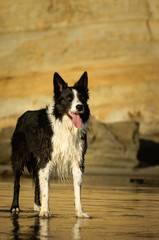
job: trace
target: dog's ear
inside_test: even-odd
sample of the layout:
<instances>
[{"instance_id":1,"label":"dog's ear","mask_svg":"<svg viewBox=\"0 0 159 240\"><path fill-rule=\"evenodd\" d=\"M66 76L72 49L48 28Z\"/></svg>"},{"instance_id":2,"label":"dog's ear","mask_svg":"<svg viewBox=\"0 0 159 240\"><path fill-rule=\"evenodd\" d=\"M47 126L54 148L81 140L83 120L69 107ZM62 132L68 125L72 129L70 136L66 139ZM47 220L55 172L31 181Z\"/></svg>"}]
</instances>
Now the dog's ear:
<instances>
[{"instance_id":1,"label":"dog's ear","mask_svg":"<svg viewBox=\"0 0 159 240\"><path fill-rule=\"evenodd\" d=\"M57 72L54 73L53 81L54 89L54 93L55 95L59 95L63 90L63 89L68 87L67 83L65 83L65 82Z\"/></svg>"},{"instance_id":2,"label":"dog's ear","mask_svg":"<svg viewBox=\"0 0 159 240\"><path fill-rule=\"evenodd\" d=\"M77 83L75 83L74 87L81 87L85 89L87 92L88 90L88 79L87 72L85 71Z\"/></svg>"}]
</instances>

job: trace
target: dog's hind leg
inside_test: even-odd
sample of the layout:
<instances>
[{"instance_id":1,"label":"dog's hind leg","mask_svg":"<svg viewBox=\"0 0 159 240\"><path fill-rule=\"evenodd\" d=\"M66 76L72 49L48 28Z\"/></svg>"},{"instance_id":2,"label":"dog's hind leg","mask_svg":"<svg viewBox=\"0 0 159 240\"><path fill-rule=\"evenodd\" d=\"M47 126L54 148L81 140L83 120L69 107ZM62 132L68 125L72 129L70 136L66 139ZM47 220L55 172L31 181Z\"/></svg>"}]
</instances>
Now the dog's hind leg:
<instances>
[{"instance_id":1,"label":"dog's hind leg","mask_svg":"<svg viewBox=\"0 0 159 240\"><path fill-rule=\"evenodd\" d=\"M40 199L40 193L39 178L38 173L36 173L35 178L35 188L34 203L34 211L40 211L41 206Z\"/></svg>"},{"instance_id":2,"label":"dog's hind leg","mask_svg":"<svg viewBox=\"0 0 159 240\"><path fill-rule=\"evenodd\" d=\"M27 161L29 158L29 153L27 150L27 146L24 134L20 132L16 133L14 133L12 139L12 155L11 157L12 167L14 174L14 188L13 199L11 207L10 212L19 212L20 210L19 205L19 201L20 183L20 178L21 176Z\"/></svg>"},{"instance_id":3,"label":"dog's hind leg","mask_svg":"<svg viewBox=\"0 0 159 240\"><path fill-rule=\"evenodd\" d=\"M76 216L80 218L91 218L88 213L84 212L83 208L82 210L81 197L81 189L83 174L80 168L80 167L75 164L74 163L73 170L73 178L74 188L75 204Z\"/></svg>"},{"instance_id":4,"label":"dog's hind leg","mask_svg":"<svg viewBox=\"0 0 159 240\"><path fill-rule=\"evenodd\" d=\"M14 176L15 176L14 183L14 188L13 199L10 211L12 214L12 212L16 212L16 213L20 211L19 204L19 199L20 183L20 179L22 172L18 170L19 171L15 171Z\"/></svg>"}]
</instances>

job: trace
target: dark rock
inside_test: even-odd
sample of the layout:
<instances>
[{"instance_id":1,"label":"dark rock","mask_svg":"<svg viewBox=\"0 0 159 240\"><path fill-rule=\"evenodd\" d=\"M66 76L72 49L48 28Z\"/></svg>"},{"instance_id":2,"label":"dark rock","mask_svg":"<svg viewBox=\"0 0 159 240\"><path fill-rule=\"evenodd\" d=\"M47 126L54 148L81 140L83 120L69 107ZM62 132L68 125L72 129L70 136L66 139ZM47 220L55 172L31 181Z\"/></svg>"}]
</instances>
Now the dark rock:
<instances>
[{"instance_id":1,"label":"dark rock","mask_svg":"<svg viewBox=\"0 0 159 240\"><path fill-rule=\"evenodd\" d=\"M159 165L159 143L157 143L151 140L144 139L140 139L140 145L137 157L139 161L139 165L138 163L137 167L147 167L152 166Z\"/></svg>"}]
</instances>

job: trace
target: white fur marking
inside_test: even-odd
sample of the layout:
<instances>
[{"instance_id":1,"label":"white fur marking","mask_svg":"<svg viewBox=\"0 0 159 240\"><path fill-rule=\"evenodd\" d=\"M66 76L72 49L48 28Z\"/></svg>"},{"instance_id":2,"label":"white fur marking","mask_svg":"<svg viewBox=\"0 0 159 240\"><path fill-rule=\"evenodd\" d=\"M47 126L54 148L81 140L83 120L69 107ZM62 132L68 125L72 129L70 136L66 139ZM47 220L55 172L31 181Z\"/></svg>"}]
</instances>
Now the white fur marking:
<instances>
[{"instance_id":1,"label":"white fur marking","mask_svg":"<svg viewBox=\"0 0 159 240\"><path fill-rule=\"evenodd\" d=\"M62 179L64 179L69 173L69 169L73 170L72 169L73 163L76 162L79 166L82 159L83 142L81 139L82 134L86 133L87 129L87 122L86 124L82 124L82 125L78 130L72 123L72 122L67 115L64 115L61 122L59 119L55 119L55 118L52 114L53 105L49 105L48 108L48 116L51 123L52 128L53 132L52 142L53 146L53 150L52 154L51 159L52 170L56 169L58 177Z\"/></svg>"},{"instance_id":2,"label":"white fur marking","mask_svg":"<svg viewBox=\"0 0 159 240\"><path fill-rule=\"evenodd\" d=\"M80 102L82 101L79 101L77 94L77 90L73 89L72 92L73 90L73 94L74 96L70 110L71 112L76 113L78 112L76 108L77 105L84 105Z\"/></svg>"},{"instance_id":3,"label":"white fur marking","mask_svg":"<svg viewBox=\"0 0 159 240\"><path fill-rule=\"evenodd\" d=\"M50 167L50 163L48 163L45 168L39 171L39 180L41 193L42 199L42 203L40 213L39 215L43 217L48 217L49 215L49 181Z\"/></svg>"},{"instance_id":4,"label":"white fur marking","mask_svg":"<svg viewBox=\"0 0 159 240\"><path fill-rule=\"evenodd\" d=\"M76 166L76 163L73 168L73 176L74 188L75 204L76 213L80 212L82 211L81 198L81 188L82 180L83 176L81 171L80 170L78 166Z\"/></svg>"},{"instance_id":5,"label":"white fur marking","mask_svg":"<svg viewBox=\"0 0 159 240\"><path fill-rule=\"evenodd\" d=\"M77 217L81 217L90 218L90 216L85 212L84 211L82 208L81 197L81 188L83 175L81 171L77 165L75 164L74 163L73 170L73 176L74 188L75 204L76 215Z\"/></svg>"}]
</instances>

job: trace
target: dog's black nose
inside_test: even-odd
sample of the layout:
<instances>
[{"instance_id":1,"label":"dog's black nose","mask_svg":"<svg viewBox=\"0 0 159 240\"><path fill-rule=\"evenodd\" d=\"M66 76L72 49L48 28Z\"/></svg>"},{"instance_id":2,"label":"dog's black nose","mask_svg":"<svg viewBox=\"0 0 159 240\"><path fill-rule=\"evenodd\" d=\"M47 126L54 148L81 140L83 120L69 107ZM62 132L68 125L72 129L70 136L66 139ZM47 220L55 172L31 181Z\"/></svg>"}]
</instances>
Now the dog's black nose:
<instances>
[{"instance_id":1,"label":"dog's black nose","mask_svg":"<svg viewBox=\"0 0 159 240\"><path fill-rule=\"evenodd\" d=\"M76 108L79 112L83 110L83 105L79 104L75 106L77 107Z\"/></svg>"}]
</instances>

